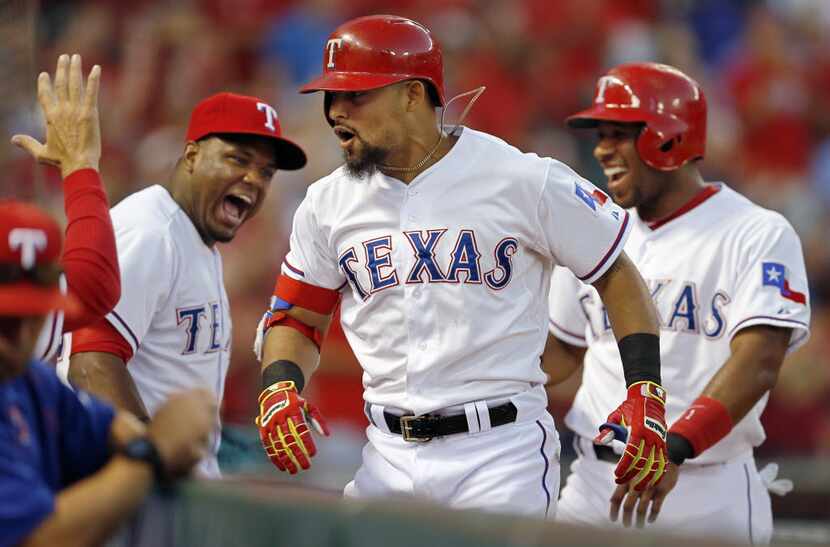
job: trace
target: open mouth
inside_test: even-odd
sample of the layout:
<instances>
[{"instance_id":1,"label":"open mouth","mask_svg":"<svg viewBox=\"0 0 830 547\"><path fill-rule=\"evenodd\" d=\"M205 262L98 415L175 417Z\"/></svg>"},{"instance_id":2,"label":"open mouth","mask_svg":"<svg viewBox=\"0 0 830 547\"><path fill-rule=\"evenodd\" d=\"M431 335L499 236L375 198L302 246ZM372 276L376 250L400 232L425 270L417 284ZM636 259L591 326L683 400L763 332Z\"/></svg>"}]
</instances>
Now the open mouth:
<instances>
[{"instance_id":1,"label":"open mouth","mask_svg":"<svg viewBox=\"0 0 830 547\"><path fill-rule=\"evenodd\" d=\"M620 166L604 167L603 171L608 180L609 185L615 183L619 182L628 172L627 168Z\"/></svg>"},{"instance_id":2,"label":"open mouth","mask_svg":"<svg viewBox=\"0 0 830 547\"><path fill-rule=\"evenodd\" d=\"M252 197L242 194L227 194L221 201L219 206L221 219L227 224L235 227L241 224L249 212L253 207L255 202Z\"/></svg>"},{"instance_id":3,"label":"open mouth","mask_svg":"<svg viewBox=\"0 0 830 547\"><path fill-rule=\"evenodd\" d=\"M341 125L334 126L334 132L337 137L340 141L341 146L344 147L348 146L352 141L356 135L354 131Z\"/></svg>"}]
</instances>

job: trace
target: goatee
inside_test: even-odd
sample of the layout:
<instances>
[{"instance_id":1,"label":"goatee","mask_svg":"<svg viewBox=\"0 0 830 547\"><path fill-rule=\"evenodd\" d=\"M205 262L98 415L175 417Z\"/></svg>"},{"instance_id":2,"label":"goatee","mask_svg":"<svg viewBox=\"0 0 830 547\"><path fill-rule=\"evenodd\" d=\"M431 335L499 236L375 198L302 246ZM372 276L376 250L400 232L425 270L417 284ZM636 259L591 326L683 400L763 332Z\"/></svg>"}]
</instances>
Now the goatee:
<instances>
[{"instance_id":1,"label":"goatee","mask_svg":"<svg viewBox=\"0 0 830 547\"><path fill-rule=\"evenodd\" d=\"M377 171L379 166L383 165L388 155L388 151L384 149L366 144L364 143L363 152L350 159L347 153L344 150L344 157L346 170L348 174L356 178L370 177Z\"/></svg>"}]
</instances>

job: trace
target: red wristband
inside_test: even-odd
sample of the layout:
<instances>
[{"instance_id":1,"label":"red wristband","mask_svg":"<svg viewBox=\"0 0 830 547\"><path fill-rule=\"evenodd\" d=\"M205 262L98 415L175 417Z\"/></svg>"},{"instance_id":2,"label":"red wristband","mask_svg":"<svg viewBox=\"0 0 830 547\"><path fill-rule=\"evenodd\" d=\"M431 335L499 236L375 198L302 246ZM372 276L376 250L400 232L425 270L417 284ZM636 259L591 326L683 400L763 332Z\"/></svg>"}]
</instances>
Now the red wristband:
<instances>
[{"instance_id":1,"label":"red wristband","mask_svg":"<svg viewBox=\"0 0 830 547\"><path fill-rule=\"evenodd\" d=\"M302 334L314 343L319 350L322 344L322 335L318 330L282 312L275 312L265 325L265 333L272 327L280 326L293 328Z\"/></svg>"},{"instance_id":2,"label":"red wristband","mask_svg":"<svg viewBox=\"0 0 830 547\"><path fill-rule=\"evenodd\" d=\"M669 433L675 433L687 439L692 446L696 457L718 442L730 432L734 425L726 407L718 400L702 395L695 400L691 405L670 428Z\"/></svg>"}]
</instances>

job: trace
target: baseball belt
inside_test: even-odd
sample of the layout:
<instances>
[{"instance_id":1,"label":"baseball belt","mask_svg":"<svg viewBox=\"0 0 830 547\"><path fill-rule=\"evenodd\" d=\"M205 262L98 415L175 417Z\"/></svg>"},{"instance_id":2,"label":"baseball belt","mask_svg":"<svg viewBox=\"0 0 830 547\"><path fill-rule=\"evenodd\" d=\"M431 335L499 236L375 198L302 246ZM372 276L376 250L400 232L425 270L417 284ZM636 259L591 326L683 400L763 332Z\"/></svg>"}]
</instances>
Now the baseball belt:
<instances>
[{"instance_id":1,"label":"baseball belt","mask_svg":"<svg viewBox=\"0 0 830 547\"><path fill-rule=\"evenodd\" d=\"M603 445L593 444L593 449L595 453L597 459L603 461L616 464L620 459L620 455L614 452L613 448L611 446Z\"/></svg>"},{"instance_id":2,"label":"baseball belt","mask_svg":"<svg viewBox=\"0 0 830 547\"><path fill-rule=\"evenodd\" d=\"M572 443L577 454L584 455L581 440L585 439L592 447L594 453L597 460L616 464L622 455L616 453L611 446L605 445L598 445L585 438L575 435L573 439Z\"/></svg>"},{"instance_id":3,"label":"baseball belt","mask_svg":"<svg viewBox=\"0 0 830 547\"><path fill-rule=\"evenodd\" d=\"M415 416L411 415L399 416L384 411L384 418L389 429L392 433L402 435L405 441L416 442L425 442L438 437L468 432L469 430L466 414L461 414L446 416L427 415ZM517 407L511 402L488 409L491 427L495 427L515 422L517 415Z\"/></svg>"}]
</instances>

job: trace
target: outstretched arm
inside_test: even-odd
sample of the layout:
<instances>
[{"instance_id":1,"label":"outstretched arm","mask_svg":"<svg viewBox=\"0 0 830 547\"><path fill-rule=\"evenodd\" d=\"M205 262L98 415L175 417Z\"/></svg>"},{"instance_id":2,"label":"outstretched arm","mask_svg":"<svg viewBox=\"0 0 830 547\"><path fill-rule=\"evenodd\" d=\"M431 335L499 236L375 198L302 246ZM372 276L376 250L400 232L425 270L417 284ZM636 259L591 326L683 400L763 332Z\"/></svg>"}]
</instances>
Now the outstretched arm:
<instances>
[{"instance_id":1,"label":"outstretched arm","mask_svg":"<svg viewBox=\"0 0 830 547\"><path fill-rule=\"evenodd\" d=\"M97 104L101 70L97 65L93 67L84 86L81 55L63 55L59 57L53 81L45 71L38 76L38 99L46 121L46 143L41 143L29 135L14 135L11 142L27 151L38 162L59 168L64 182L65 208L67 219L66 239L61 264L66 274L69 289L83 305L82 313L65 318L64 330L68 332L101 318L114 307L120 296L120 279L113 228L109 216L109 204L98 173L101 150L100 126Z\"/></svg>"},{"instance_id":2,"label":"outstretched arm","mask_svg":"<svg viewBox=\"0 0 830 547\"><path fill-rule=\"evenodd\" d=\"M661 386L659 335L659 324L657 314L646 286L639 273L625 253L621 253L609 270L594 284L606 307L611 326L618 343L626 384L628 388L627 398L608 418L594 442L608 444L614 436L613 430L625 426L630 427L625 451L615 471L617 484L630 483L634 489L640 491L659 482L664 472L667 459L666 449L665 392Z\"/></svg>"}]
</instances>

